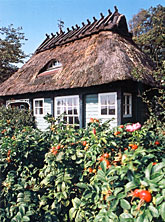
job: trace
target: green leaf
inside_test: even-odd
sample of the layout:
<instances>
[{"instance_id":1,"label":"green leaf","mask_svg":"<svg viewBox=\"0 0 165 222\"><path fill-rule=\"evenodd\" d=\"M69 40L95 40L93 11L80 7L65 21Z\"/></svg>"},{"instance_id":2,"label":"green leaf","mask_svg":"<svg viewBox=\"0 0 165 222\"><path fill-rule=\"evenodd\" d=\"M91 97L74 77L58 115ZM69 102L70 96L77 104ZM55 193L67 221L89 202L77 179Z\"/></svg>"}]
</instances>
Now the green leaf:
<instances>
[{"instance_id":1,"label":"green leaf","mask_svg":"<svg viewBox=\"0 0 165 222\"><path fill-rule=\"evenodd\" d=\"M148 186L148 182L144 181L145 180L140 180L141 185L147 187Z\"/></svg>"},{"instance_id":2,"label":"green leaf","mask_svg":"<svg viewBox=\"0 0 165 222\"><path fill-rule=\"evenodd\" d=\"M103 172L105 173L107 169L107 166L105 161L102 161L100 165L102 169Z\"/></svg>"},{"instance_id":3,"label":"green leaf","mask_svg":"<svg viewBox=\"0 0 165 222\"><path fill-rule=\"evenodd\" d=\"M24 197L24 193L19 193L17 197L18 198L23 198Z\"/></svg>"},{"instance_id":4,"label":"green leaf","mask_svg":"<svg viewBox=\"0 0 165 222\"><path fill-rule=\"evenodd\" d=\"M164 199L164 197L162 196L158 197L156 199L156 206L158 206L161 202L162 204L162 202Z\"/></svg>"},{"instance_id":5,"label":"green leaf","mask_svg":"<svg viewBox=\"0 0 165 222\"><path fill-rule=\"evenodd\" d=\"M161 205L160 212L161 216L164 221L165 221L165 202Z\"/></svg>"},{"instance_id":6,"label":"green leaf","mask_svg":"<svg viewBox=\"0 0 165 222\"><path fill-rule=\"evenodd\" d=\"M144 172L145 174L145 176L149 181L151 172L153 166L151 162L145 170Z\"/></svg>"},{"instance_id":7,"label":"green leaf","mask_svg":"<svg viewBox=\"0 0 165 222\"><path fill-rule=\"evenodd\" d=\"M119 202L119 199L114 199L111 203L111 209L114 211L116 211L116 208Z\"/></svg>"},{"instance_id":8,"label":"green leaf","mask_svg":"<svg viewBox=\"0 0 165 222\"><path fill-rule=\"evenodd\" d=\"M127 200L123 199L121 199L120 202L120 204L122 208L127 210L131 208L130 204Z\"/></svg>"},{"instance_id":9,"label":"green leaf","mask_svg":"<svg viewBox=\"0 0 165 222\"><path fill-rule=\"evenodd\" d=\"M25 222L30 221L30 218L26 216L23 216L22 221Z\"/></svg>"},{"instance_id":10,"label":"green leaf","mask_svg":"<svg viewBox=\"0 0 165 222\"><path fill-rule=\"evenodd\" d=\"M145 214L144 221L148 222L152 221L153 218L152 213L149 209L148 207L145 211L144 216Z\"/></svg>"},{"instance_id":11,"label":"green leaf","mask_svg":"<svg viewBox=\"0 0 165 222\"><path fill-rule=\"evenodd\" d=\"M95 217L94 222L98 222L103 221L103 217L105 217L101 214L99 214Z\"/></svg>"},{"instance_id":12,"label":"green leaf","mask_svg":"<svg viewBox=\"0 0 165 222\"><path fill-rule=\"evenodd\" d=\"M106 177L105 179L105 174L102 170L98 170L97 176L98 180L99 180L103 182L103 181L106 182L107 182Z\"/></svg>"},{"instance_id":13,"label":"green leaf","mask_svg":"<svg viewBox=\"0 0 165 222\"><path fill-rule=\"evenodd\" d=\"M141 215L136 219L136 222L143 222L144 221L144 217L145 216Z\"/></svg>"},{"instance_id":14,"label":"green leaf","mask_svg":"<svg viewBox=\"0 0 165 222\"><path fill-rule=\"evenodd\" d=\"M117 146L116 142L112 141L110 142L112 146L113 145L115 148Z\"/></svg>"},{"instance_id":15,"label":"green leaf","mask_svg":"<svg viewBox=\"0 0 165 222\"><path fill-rule=\"evenodd\" d=\"M68 207L70 203L70 201L68 200L64 200L66 201L61 201L62 204L66 207Z\"/></svg>"},{"instance_id":16,"label":"green leaf","mask_svg":"<svg viewBox=\"0 0 165 222\"><path fill-rule=\"evenodd\" d=\"M137 187L137 185L132 181L130 182L128 182L125 186L125 192L127 192Z\"/></svg>"},{"instance_id":17,"label":"green leaf","mask_svg":"<svg viewBox=\"0 0 165 222\"><path fill-rule=\"evenodd\" d=\"M20 212L18 212L16 216L17 219L20 220L22 219L22 216Z\"/></svg>"},{"instance_id":18,"label":"green leaf","mask_svg":"<svg viewBox=\"0 0 165 222\"><path fill-rule=\"evenodd\" d=\"M25 207L21 205L19 207L19 211L23 217L24 213L25 215Z\"/></svg>"},{"instance_id":19,"label":"green leaf","mask_svg":"<svg viewBox=\"0 0 165 222\"><path fill-rule=\"evenodd\" d=\"M107 201L111 201L117 198L115 197L117 196L110 195L107 199Z\"/></svg>"},{"instance_id":20,"label":"green leaf","mask_svg":"<svg viewBox=\"0 0 165 222\"><path fill-rule=\"evenodd\" d=\"M158 183L160 180L164 178L164 175L163 174L157 177L152 180L151 181L151 182Z\"/></svg>"},{"instance_id":21,"label":"green leaf","mask_svg":"<svg viewBox=\"0 0 165 222\"><path fill-rule=\"evenodd\" d=\"M127 197L126 196L125 192L122 192L118 194L117 197L119 199Z\"/></svg>"},{"instance_id":22,"label":"green leaf","mask_svg":"<svg viewBox=\"0 0 165 222\"><path fill-rule=\"evenodd\" d=\"M163 189L162 192L163 197L165 198L165 189Z\"/></svg>"},{"instance_id":23,"label":"green leaf","mask_svg":"<svg viewBox=\"0 0 165 222\"><path fill-rule=\"evenodd\" d=\"M17 201L19 203L24 202L24 198L18 198Z\"/></svg>"},{"instance_id":24,"label":"green leaf","mask_svg":"<svg viewBox=\"0 0 165 222\"><path fill-rule=\"evenodd\" d=\"M65 183L66 182L62 182L62 184L61 189L63 193L65 190L65 186L66 188Z\"/></svg>"},{"instance_id":25,"label":"green leaf","mask_svg":"<svg viewBox=\"0 0 165 222\"><path fill-rule=\"evenodd\" d=\"M124 187L118 187L116 188L115 189L114 194L115 196L124 189L122 188Z\"/></svg>"},{"instance_id":26,"label":"green leaf","mask_svg":"<svg viewBox=\"0 0 165 222\"><path fill-rule=\"evenodd\" d=\"M127 213L122 213L120 216L120 218L124 219L133 218L133 216L131 214ZM130 221L131 221L131 220L130 219Z\"/></svg>"},{"instance_id":27,"label":"green leaf","mask_svg":"<svg viewBox=\"0 0 165 222\"><path fill-rule=\"evenodd\" d=\"M81 200L76 197L76 198L72 200L73 206L74 208L78 209L81 203Z\"/></svg>"},{"instance_id":28,"label":"green leaf","mask_svg":"<svg viewBox=\"0 0 165 222\"><path fill-rule=\"evenodd\" d=\"M153 171L154 173L159 171L160 170L165 167L165 163L163 162L157 164L153 167Z\"/></svg>"},{"instance_id":29,"label":"green leaf","mask_svg":"<svg viewBox=\"0 0 165 222\"><path fill-rule=\"evenodd\" d=\"M157 209L155 207L151 206L149 206L149 209L153 216L155 217L159 217L159 213Z\"/></svg>"},{"instance_id":30,"label":"green leaf","mask_svg":"<svg viewBox=\"0 0 165 222\"><path fill-rule=\"evenodd\" d=\"M61 194L61 196L65 199L69 198L68 197L66 192L64 190Z\"/></svg>"},{"instance_id":31,"label":"green leaf","mask_svg":"<svg viewBox=\"0 0 165 222\"><path fill-rule=\"evenodd\" d=\"M69 216L72 221L73 219L74 218L75 218L77 211L77 209L75 208L71 208L69 211Z\"/></svg>"},{"instance_id":32,"label":"green leaf","mask_svg":"<svg viewBox=\"0 0 165 222\"><path fill-rule=\"evenodd\" d=\"M77 187L87 189L88 187L88 185L84 183L77 183L76 185Z\"/></svg>"},{"instance_id":33,"label":"green leaf","mask_svg":"<svg viewBox=\"0 0 165 222\"><path fill-rule=\"evenodd\" d=\"M11 221L12 222L18 222L16 218L12 218Z\"/></svg>"},{"instance_id":34,"label":"green leaf","mask_svg":"<svg viewBox=\"0 0 165 222\"><path fill-rule=\"evenodd\" d=\"M71 158L72 160L76 160L76 155L75 154L71 156Z\"/></svg>"}]
</instances>

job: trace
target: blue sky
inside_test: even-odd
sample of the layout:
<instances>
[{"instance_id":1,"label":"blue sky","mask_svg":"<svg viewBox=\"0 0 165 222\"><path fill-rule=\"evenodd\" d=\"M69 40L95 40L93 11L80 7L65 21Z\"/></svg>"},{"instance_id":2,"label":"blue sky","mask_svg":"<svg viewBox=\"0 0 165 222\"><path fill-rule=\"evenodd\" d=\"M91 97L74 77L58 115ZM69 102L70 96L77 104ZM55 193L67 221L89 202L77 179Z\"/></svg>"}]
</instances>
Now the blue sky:
<instances>
[{"instance_id":1,"label":"blue sky","mask_svg":"<svg viewBox=\"0 0 165 222\"><path fill-rule=\"evenodd\" d=\"M86 18L92 20L92 17L100 18L100 11L105 15L109 14L107 13L110 8L113 13L115 4L118 8L120 13L125 15L128 22L132 17L133 15L138 13L142 8L147 9L151 6L155 6L159 4L165 6L165 0L102 0L0 0L0 26L8 26L9 24L13 24L15 28L22 26L25 36L28 40L23 47L23 50L28 54L33 53L35 50L45 38L45 34L55 33L59 29L57 24L59 19L63 20L65 24L65 28L70 27L76 24L81 25L81 22L86 22Z\"/></svg>"}]
</instances>

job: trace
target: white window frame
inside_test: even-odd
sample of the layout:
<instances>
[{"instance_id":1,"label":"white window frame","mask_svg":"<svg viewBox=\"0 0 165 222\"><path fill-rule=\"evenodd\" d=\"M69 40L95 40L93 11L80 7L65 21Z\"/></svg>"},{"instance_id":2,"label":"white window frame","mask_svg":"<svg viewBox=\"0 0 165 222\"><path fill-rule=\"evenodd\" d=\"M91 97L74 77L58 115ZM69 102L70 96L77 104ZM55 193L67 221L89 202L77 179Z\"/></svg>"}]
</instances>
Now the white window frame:
<instances>
[{"instance_id":1,"label":"white window frame","mask_svg":"<svg viewBox=\"0 0 165 222\"><path fill-rule=\"evenodd\" d=\"M59 99L63 99L76 98L78 99L78 104L76 105L77 109L77 114L67 114L66 117L70 117L68 116L73 117L78 117L79 121L79 124L72 122L74 123L69 125L73 125L76 124L80 126L80 100L78 95L72 95L70 96L63 96L55 97L54 100L54 104L55 108L54 106L55 114L55 118L57 118L61 115L63 114L61 113L62 114L57 114L57 106L58 108L57 104L57 100ZM65 106L68 107L68 106L69 105Z\"/></svg>"},{"instance_id":2,"label":"white window frame","mask_svg":"<svg viewBox=\"0 0 165 222\"><path fill-rule=\"evenodd\" d=\"M37 98L33 100L33 110L34 116L44 116L44 98ZM42 101L43 103L43 107L35 107L35 102L37 101ZM43 108L43 114L40 114L36 113L36 108Z\"/></svg>"},{"instance_id":3,"label":"white window frame","mask_svg":"<svg viewBox=\"0 0 165 222\"><path fill-rule=\"evenodd\" d=\"M98 102L99 114L99 118L104 119L111 118L115 118L116 120L117 116L117 92L110 92L106 93L99 93L98 96ZM108 96L109 95L114 95L115 97L115 104L114 102L115 110L115 114L113 115L114 114L110 115L112 114L108 115L109 114L105 115L101 114L101 96ZM109 105L112 106L114 105Z\"/></svg>"},{"instance_id":4,"label":"white window frame","mask_svg":"<svg viewBox=\"0 0 165 222\"><path fill-rule=\"evenodd\" d=\"M131 117L132 117L132 94L130 93L123 93L123 116L124 118ZM127 113L127 107L129 106L129 113ZM127 102L127 97L129 97L129 104Z\"/></svg>"}]
</instances>

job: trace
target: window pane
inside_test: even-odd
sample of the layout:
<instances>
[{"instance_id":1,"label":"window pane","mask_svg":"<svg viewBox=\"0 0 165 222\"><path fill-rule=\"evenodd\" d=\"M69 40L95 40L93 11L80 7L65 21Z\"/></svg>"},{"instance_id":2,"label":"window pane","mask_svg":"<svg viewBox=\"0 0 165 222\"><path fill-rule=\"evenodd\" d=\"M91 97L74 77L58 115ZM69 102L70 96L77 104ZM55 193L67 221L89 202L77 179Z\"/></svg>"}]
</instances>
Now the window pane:
<instances>
[{"instance_id":1,"label":"window pane","mask_svg":"<svg viewBox=\"0 0 165 222\"><path fill-rule=\"evenodd\" d=\"M39 102L39 107L43 107L43 101L41 99Z\"/></svg>"},{"instance_id":2,"label":"window pane","mask_svg":"<svg viewBox=\"0 0 165 222\"><path fill-rule=\"evenodd\" d=\"M35 101L35 107L38 107L39 105L39 101Z\"/></svg>"},{"instance_id":3,"label":"window pane","mask_svg":"<svg viewBox=\"0 0 165 222\"><path fill-rule=\"evenodd\" d=\"M66 123L67 121L67 117L65 115L63 119Z\"/></svg>"},{"instance_id":4,"label":"window pane","mask_svg":"<svg viewBox=\"0 0 165 222\"><path fill-rule=\"evenodd\" d=\"M115 115L115 108L116 107L113 106L109 107L109 115Z\"/></svg>"},{"instance_id":5,"label":"window pane","mask_svg":"<svg viewBox=\"0 0 165 222\"><path fill-rule=\"evenodd\" d=\"M39 108L39 114L43 114L43 108Z\"/></svg>"},{"instance_id":6,"label":"window pane","mask_svg":"<svg viewBox=\"0 0 165 222\"><path fill-rule=\"evenodd\" d=\"M61 101L59 100L57 100L57 106L60 106L61 105Z\"/></svg>"},{"instance_id":7,"label":"window pane","mask_svg":"<svg viewBox=\"0 0 165 222\"><path fill-rule=\"evenodd\" d=\"M130 108L128 104L127 107L127 114L130 114Z\"/></svg>"},{"instance_id":8,"label":"window pane","mask_svg":"<svg viewBox=\"0 0 165 222\"><path fill-rule=\"evenodd\" d=\"M115 103L115 95L110 95L109 94L108 99L107 103L108 101L108 105L114 105Z\"/></svg>"},{"instance_id":9,"label":"window pane","mask_svg":"<svg viewBox=\"0 0 165 222\"><path fill-rule=\"evenodd\" d=\"M70 99L67 99L67 102L68 106L72 106L72 98L68 98Z\"/></svg>"},{"instance_id":10,"label":"window pane","mask_svg":"<svg viewBox=\"0 0 165 222\"><path fill-rule=\"evenodd\" d=\"M60 109L60 107L57 107L57 115L60 115L61 114Z\"/></svg>"},{"instance_id":11,"label":"window pane","mask_svg":"<svg viewBox=\"0 0 165 222\"><path fill-rule=\"evenodd\" d=\"M79 120L78 117L74 117L76 118L73 120L75 120L75 124L79 124Z\"/></svg>"},{"instance_id":12,"label":"window pane","mask_svg":"<svg viewBox=\"0 0 165 222\"><path fill-rule=\"evenodd\" d=\"M127 96L127 104L130 104L130 96Z\"/></svg>"},{"instance_id":13,"label":"window pane","mask_svg":"<svg viewBox=\"0 0 165 222\"><path fill-rule=\"evenodd\" d=\"M74 109L74 115L77 115L78 113L76 106Z\"/></svg>"},{"instance_id":14,"label":"window pane","mask_svg":"<svg viewBox=\"0 0 165 222\"><path fill-rule=\"evenodd\" d=\"M67 114L67 110L66 107L63 107L63 113L66 114Z\"/></svg>"},{"instance_id":15,"label":"window pane","mask_svg":"<svg viewBox=\"0 0 165 222\"><path fill-rule=\"evenodd\" d=\"M78 105L78 98L73 98L73 105L76 106Z\"/></svg>"},{"instance_id":16,"label":"window pane","mask_svg":"<svg viewBox=\"0 0 165 222\"><path fill-rule=\"evenodd\" d=\"M69 117L69 124L73 124L73 117Z\"/></svg>"},{"instance_id":17,"label":"window pane","mask_svg":"<svg viewBox=\"0 0 165 222\"><path fill-rule=\"evenodd\" d=\"M126 114L126 107L124 103L123 108L123 112L125 116Z\"/></svg>"},{"instance_id":18,"label":"window pane","mask_svg":"<svg viewBox=\"0 0 165 222\"><path fill-rule=\"evenodd\" d=\"M101 105L106 105L107 104L107 100L106 96L102 96L100 97L101 99Z\"/></svg>"},{"instance_id":19,"label":"window pane","mask_svg":"<svg viewBox=\"0 0 165 222\"><path fill-rule=\"evenodd\" d=\"M61 101L63 106L66 106L66 99L62 99L62 101Z\"/></svg>"},{"instance_id":20,"label":"window pane","mask_svg":"<svg viewBox=\"0 0 165 222\"><path fill-rule=\"evenodd\" d=\"M106 106L102 106L101 109L101 115L107 115L107 107Z\"/></svg>"},{"instance_id":21,"label":"window pane","mask_svg":"<svg viewBox=\"0 0 165 222\"><path fill-rule=\"evenodd\" d=\"M68 114L71 115L72 115L72 107L68 107Z\"/></svg>"}]
</instances>

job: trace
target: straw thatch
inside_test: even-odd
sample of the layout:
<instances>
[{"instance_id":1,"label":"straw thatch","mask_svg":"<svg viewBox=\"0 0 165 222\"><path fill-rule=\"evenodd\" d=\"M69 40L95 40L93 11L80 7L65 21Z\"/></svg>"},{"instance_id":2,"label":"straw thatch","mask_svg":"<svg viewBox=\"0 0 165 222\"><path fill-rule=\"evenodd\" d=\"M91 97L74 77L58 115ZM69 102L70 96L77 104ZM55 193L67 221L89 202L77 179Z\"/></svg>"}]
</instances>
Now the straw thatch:
<instances>
[{"instance_id":1,"label":"straw thatch","mask_svg":"<svg viewBox=\"0 0 165 222\"><path fill-rule=\"evenodd\" d=\"M100 28L100 31L91 33L91 35L86 35L81 38L77 36L77 39L70 41L68 37L66 37L64 42L51 44L49 46L50 41L45 40L26 64L21 68L12 76L0 86L0 96L12 95L55 90L82 87L86 87L108 83L120 80L135 80L135 77L131 74L134 69L142 70L142 82L146 84L153 84L153 79L149 74L152 69L152 65L149 59L133 44L129 34L126 35L127 30L125 29L120 28L121 32ZM45 73L39 74L45 65L53 59L62 62L62 68L57 70L52 71L49 73ZM119 18L124 19L119 13L117 22L121 26ZM59 39L60 36L52 37L52 40ZM123 36L124 30L125 30L125 37ZM61 36L65 35L63 32ZM127 39L129 35L130 40Z\"/></svg>"}]
</instances>

